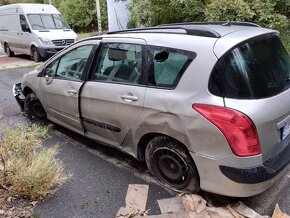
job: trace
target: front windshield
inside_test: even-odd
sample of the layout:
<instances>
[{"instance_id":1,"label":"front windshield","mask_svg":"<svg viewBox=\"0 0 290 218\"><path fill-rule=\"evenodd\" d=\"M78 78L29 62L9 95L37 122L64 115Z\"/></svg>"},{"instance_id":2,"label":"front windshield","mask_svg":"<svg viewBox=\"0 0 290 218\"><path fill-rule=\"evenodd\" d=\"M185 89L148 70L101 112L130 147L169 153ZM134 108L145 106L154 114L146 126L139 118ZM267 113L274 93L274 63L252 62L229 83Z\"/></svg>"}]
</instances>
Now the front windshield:
<instances>
[{"instance_id":1,"label":"front windshield","mask_svg":"<svg viewBox=\"0 0 290 218\"><path fill-rule=\"evenodd\" d=\"M28 17L30 23L33 30L42 30L61 29L70 29L69 25L67 23L64 19L60 14L29 14Z\"/></svg>"}]
</instances>

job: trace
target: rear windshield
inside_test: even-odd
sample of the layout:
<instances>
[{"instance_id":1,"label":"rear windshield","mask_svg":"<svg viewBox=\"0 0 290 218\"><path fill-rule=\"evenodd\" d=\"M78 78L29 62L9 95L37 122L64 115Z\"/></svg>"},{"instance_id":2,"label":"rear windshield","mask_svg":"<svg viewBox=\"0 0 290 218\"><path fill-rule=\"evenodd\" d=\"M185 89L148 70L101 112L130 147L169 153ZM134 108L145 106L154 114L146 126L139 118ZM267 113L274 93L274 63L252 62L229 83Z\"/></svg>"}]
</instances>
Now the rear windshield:
<instances>
[{"instance_id":1,"label":"rear windshield","mask_svg":"<svg viewBox=\"0 0 290 218\"><path fill-rule=\"evenodd\" d=\"M60 29L70 29L69 25L67 23L64 19L60 14L29 14L28 17L30 23L33 30L41 30Z\"/></svg>"},{"instance_id":2,"label":"rear windshield","mask_svg":"<svg viewBox=\"0 0 290 218\"><path fill-rule=\"evenodd\" d=\"M237 47L220 59L212 73L209 83L209 89L211 93L224 97L242 99L254 99L270 97L278 94L284 91L290 87L290 60L287 52L277 36L270 35L266 37L257 39L243 44Z\"/></svg>"}]
</instances>

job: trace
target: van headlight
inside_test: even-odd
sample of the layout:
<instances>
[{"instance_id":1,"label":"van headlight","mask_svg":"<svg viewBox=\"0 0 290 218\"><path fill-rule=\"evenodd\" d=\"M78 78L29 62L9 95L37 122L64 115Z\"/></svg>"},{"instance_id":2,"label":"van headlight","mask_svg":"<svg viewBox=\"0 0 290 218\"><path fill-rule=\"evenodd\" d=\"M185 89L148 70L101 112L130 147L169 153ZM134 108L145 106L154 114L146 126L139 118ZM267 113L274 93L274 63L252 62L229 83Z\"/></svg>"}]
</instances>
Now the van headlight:
<instances>
[{"instance_id":1,"label":"van headlight","mask_svg":"<svg viewBox=\"0 0 290 218\"><path fill-rule=\"evenodd\" d=\"M44 37L39 37L40 42L45 45L52 45L52 43L48 38Z\"/></svg>"}]
</instances>

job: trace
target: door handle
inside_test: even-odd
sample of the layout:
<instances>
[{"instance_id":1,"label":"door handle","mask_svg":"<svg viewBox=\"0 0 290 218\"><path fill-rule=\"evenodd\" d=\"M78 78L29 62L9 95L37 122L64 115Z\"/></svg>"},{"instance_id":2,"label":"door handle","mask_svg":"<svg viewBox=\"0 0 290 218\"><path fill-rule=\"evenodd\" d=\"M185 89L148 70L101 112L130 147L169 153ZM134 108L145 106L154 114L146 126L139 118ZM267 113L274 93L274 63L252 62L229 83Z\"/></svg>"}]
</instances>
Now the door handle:
<instances>
[{"instance_id":1,"label":"door handle","mask_svg":"<svg viewBox=\"0 0 290 218\"><path fill-rule=\"evenodd\" d=\"M68 90L68 92L67 90L68 94L77 94L77 91L75 90Z\"/></svg>"},{"instance_id":2,"label":"door handle","mask_svg":"<svg viewBox=\"0 0 290 218\"><path fill-rule=\"evenodd\" d=\"M138 101L138 97L137 96L129 95L123 95L119 96L122 97L120 98L128 102L137 101Z\"/></svg>"}]
</instances>

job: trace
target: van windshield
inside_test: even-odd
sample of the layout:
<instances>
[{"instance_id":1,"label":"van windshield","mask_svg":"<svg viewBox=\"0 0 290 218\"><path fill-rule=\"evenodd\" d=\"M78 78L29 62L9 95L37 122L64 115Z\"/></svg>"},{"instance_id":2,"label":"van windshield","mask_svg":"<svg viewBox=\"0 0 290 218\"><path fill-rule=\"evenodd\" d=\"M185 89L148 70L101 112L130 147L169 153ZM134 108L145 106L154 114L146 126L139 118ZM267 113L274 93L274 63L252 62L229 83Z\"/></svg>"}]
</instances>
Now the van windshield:
<instances>
[{"instance_id":1,"label":"van windshield","mask_svg":"<svg viewBox=\"0 0 290 218\"><path fill-rule=\"evenodd\" d=\"M280 93L290 88L290 57L277 36L270 35L263 38L258 38L252 41L247 42L237 47L220 59L211 76L209 84L209 89L213 94L222 95L229 98L244 99L255 99L271 97Z\"/></svg>"},{"instance_id":2,"label":"van windshield","mask_svg":"<svg viewBox=\"0 0 290 218\"><path fill-rule=\"evenodd\" d=\"M60 29L70 29L69 25L67 23L64 19L60 14L29 14L28 17L30 23L33 30L41 30Z\"/></svg>"}]
</instances>

